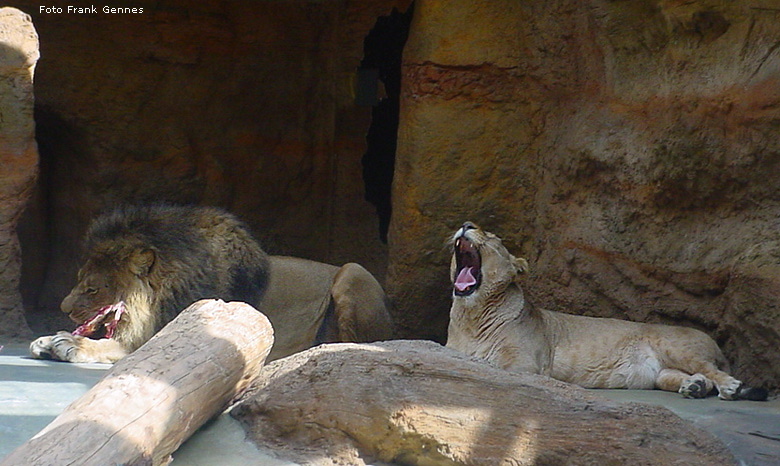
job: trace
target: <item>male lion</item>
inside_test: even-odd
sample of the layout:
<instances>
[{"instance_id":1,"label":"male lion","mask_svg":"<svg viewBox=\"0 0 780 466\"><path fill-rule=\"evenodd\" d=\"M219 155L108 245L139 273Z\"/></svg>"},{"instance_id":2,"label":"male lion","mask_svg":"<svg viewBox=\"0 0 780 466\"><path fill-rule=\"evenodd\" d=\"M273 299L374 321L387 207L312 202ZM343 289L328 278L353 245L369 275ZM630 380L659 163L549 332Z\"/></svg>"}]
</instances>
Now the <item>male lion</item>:
<instances>
[{"instance_id":1,"label":"male lion","mask_svg":"<svg viewBox=\"0 0 780 466\"><path fill-rule=\"evenodd\" d=\"M209 298L244 301L262 310L274 326L275 342L270 358L279 358L321 342L338 341L373 341L390 337L391 326L384 293L372 275L357 264L348 264L341 268L302 259L268 256L243 224L230 214L215 208L155 205L122 208L97 218L89 228L85 241L86 260L78 274L78 283L60 306L79 326L73 333L65 332L39 338L31 343L30 350L34 357L74 362L114 362L138 348L187 306L200 299Z\"/></svg>"},{"instance_id":2,"label":"male lion","mask_svg":"<svg viewBox=\"0 0 780 466\"><path fill-rule=\"evenodd\" d=\"M465 353L482 358L508 371L538 373L588 388L660 389L680 392L684 397L703 398L716 388L720 398L725 400L740 399L764 400L768 396L766 390L745 387L741 382L728 374L728 364L716 343L703 332L688 328L573 315L538 309L526 301L519 284L519 276L529 268L526 260L511 256L498 237L467 221L452 237L454 249L451 264L453 291L447 346Z\"/></svg>"}]
</instances>

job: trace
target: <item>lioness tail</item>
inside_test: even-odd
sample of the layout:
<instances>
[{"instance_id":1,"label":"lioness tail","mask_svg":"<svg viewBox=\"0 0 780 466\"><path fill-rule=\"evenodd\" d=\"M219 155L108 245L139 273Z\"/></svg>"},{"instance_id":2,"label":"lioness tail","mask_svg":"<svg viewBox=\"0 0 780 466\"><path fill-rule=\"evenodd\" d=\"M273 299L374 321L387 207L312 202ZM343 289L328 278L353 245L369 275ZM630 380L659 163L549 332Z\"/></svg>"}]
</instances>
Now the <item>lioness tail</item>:
<instances>
[{"instance_id":1,"label":"lioness tail","mask_svg":"<svg viewBox=\"0 0 780 466\"><path fill-rule=\"evenodd\" d=\"M748 387L742 384L733 398L737 400L766 401L768 397L768 391L763 388L758 388Z\"/></svg>"}]
</instances>

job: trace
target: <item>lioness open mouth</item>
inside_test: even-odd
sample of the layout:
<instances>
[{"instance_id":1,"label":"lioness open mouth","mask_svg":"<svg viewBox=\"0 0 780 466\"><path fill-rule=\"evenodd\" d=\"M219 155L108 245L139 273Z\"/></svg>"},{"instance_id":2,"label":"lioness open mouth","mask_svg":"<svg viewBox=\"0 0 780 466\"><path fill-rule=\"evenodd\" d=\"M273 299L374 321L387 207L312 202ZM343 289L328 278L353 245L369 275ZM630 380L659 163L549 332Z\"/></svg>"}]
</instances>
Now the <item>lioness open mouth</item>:
<instances>
[{"instance_id":1,"label":"lioness open mouth","mask_svg":"<svg viewBox=\"0 0 780 466\"><path fill-rule=\"evenodd\" d=\"M481 257L473 242L463 235L455 240L455 250L456 268L454 282L454 294L457 296L466 296L470 295L476 291L480 285L481 281Z\"/></svg>"},{"instance_id":2,"label":"lioness open mouth","mask_svg":"<svg viewBox=\"0 0 780 466\"><path fill-rule=\"evenodd\" d=\"M99 309L95 315L88 319L71 333L78 336L89 337L95 336L103 327L105 332L101 337L109 339L113 337L120 319L122 315L126 312L126 307L124 301L119 301L118 303L105 306Z\"/></svg>"}]
</instances>

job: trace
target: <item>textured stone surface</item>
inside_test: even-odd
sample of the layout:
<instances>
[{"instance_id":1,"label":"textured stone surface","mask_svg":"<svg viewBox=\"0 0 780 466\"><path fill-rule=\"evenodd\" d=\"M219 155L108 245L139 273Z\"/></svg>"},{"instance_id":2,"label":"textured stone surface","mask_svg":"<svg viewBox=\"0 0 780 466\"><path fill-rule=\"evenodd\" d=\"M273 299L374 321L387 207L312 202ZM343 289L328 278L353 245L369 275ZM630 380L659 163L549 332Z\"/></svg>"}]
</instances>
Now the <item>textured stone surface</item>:
<instances>
[{"instance_id":1,"label":"textured stone surface","mask_svg":"<svg viewBox=\"0 0 780 466\"><path fill-rule=\"evenodd\" d=\"M371 110L355 105L352 84L363 53L362 41L379 16L409 3L380 0L365 2L201 2L180 0L143 3L143 15L39 15L40 3L14 1L32 16L41 35L43 56L35 77L43 181L21 229L27 274L23 289L34 324L53 314L74 280L80 235L94 214L119 202L159 200L213 204L231 209L254 227L270 251L335 263L358 261L381 279L389 255L387 283L404 336L444 338L449 304L445 239L463 221L469 219L505 237L512 252L528 257L533 270L525 289L537 303L556 310L698 326L716 338L737 368L736 375L754 384L780 385L778 277L780 181L779 105L780 15L774 1L604 2L482 1L416 2L411 35L404 52L403 89L389 249L378 240L373 206L363 200L360 159L364 151Z\"/></svg>"},{"instance_id":2,"label":"textured stone surface","mask_svg":"<svg viewBox=\"0 0 780 466\"><path fill-rule=\"evenodd\" d=\"M398 341L367 345L344 344L322 345L265 366L243 400L230 413L244 424L250 439L302 464L327 466L377 464L432 465L578 465L735 464L734 459L721 442L662 408L633 404L619 404L587 394L584 390L537 375L508 373L432 342Z\"/></svg>"},{"instance_id":3,"label":"textured stone surface","mask_svg":"<svg viewBox=\"0 0 780 466\"><path fill-rule=\"evenodd\" d=\"M0 181L0 264L0 337L29 337L30 332L24 319L21 296L19 290L21 267L21 253L16 229L18 220L32 192L38 169L38 153L34 135L35 125L33 118L33 74L39 57L38 36L29 16L14 8L0 8Z\"/></svg>"},{"instance_id":4,"label":"textured stone surface","mask_svg":"<svg viewBox=\"0 0 780 466\"><path fill-rule=\"evenodd\" d=\"M445 8L435 1L418 0L404 57L404 77L389 252L388 292L395 301L403 335L445 339L449 298L445 239L466 219L504 237L511 252L529 258L532 271L525 288L535 303L555 310L652 322L679 323L701 328L717 339L736 368L736 376L753 384L777 387L780 383L780 174L780 52L780 10L771 2L693 1L682 4L647 0L636 2L453 1Z\"/></svg>"}]
</instances>

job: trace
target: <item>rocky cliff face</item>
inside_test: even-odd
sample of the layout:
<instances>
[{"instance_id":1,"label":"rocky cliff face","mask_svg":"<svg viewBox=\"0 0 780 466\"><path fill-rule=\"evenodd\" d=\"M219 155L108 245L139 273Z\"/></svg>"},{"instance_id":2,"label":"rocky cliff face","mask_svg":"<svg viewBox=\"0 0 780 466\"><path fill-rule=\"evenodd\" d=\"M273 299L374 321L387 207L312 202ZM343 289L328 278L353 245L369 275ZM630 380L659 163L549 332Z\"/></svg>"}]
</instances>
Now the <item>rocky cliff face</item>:
<instances>
[{"instance_id":1,"label":"rocky cliff face","mask_svg":"<svg viewBox=\"0 0 780 466\"><path fill-rule=\"evenodd\" d=\"M100 211L122 203L166 202L217 205L231 210L251 225L269 251L336 263L358 261L382 278L386 264L386 245L380 241L375 207L365 200L361 159L366 149L366 137L371 121L371 107L356 104L354 85L357 70L364 55L363 41L379 18L397 6L404 10L409 3L382 0L354 2L252 1L207 2L182 0L170 2L140 2L141 13L62 14L41 12L39 2L14 2L32 15L41 37L42 57L36 78L38 137L43 161L41 188L22 225L26 272L24 290L33 323L58 314L59 303L74 283L81 237L88 223Z\"/></svg>"},{"instance_id":2,"label":"rocky cliff face","mask_svg":"<svg viewBox=\"0 0 780 466\"><path fill-rule=\"evenodd\" d=\"M34 70L39 56L38 37L29 16L14 8L0 8L0 322L0 337L30 337L30 332L24 319L19 289L21 270L21 253L16 229L19 218L33 190L38 167L38 153L34 135L35 127L33 116L33 80Z\"/></svg>"},{"instance_id":3,"label":"rocky cliff face","mask_svg":"<svg viewBox=\"0 0 780 466\"><path fill-rule=\"evenodd\" d=\"M63 15L40 13L38 2L13 2L34 16L43 55L36 74L37 119L42 171L39 190L20 228L26 272L23 289L35 323L53 315L76 275L79 239L93 215L118 203L163 201L225 206L249 222L270 250L332 262L358 261L382 278L387 263L387 286L395 304L400 336L445 339L449 300L447 236L466 219L502 236L515 254L527 257L533 270L525 285L531 299L548 308L570 312L695 326L715 337L738 368L735 374L756 385L780 386L780 138L780 10L770 1L617 2L470 0L416 1L410 37L404 51L389 249L380 242L374 206L364 200L363 163L372 110L359 104L376 97L356 94L357 68L369 60L363 42L379 17L409 4L388 0L333 2L174 1L144 3L144 14ZM10 232L34 175L33 145L24 143L21 176L2 186L16 193L1 226Z\"/></svg>"},{"instance_id":4,"label":"rocky cliff face","mask_svg":"<svg viewBox=\"0 0 780 466\"><path fill-rule=\"evenodd\" d=\"M514 254L529 258L532 272L525 286L531 300L548 308L583 314L695 326L715 337L737 368L737 375L753 383L776 387L780 382L780 209L780 111L780 11L767 4L749 6L742 2L575 2L453 1L445 8L433 1L417 1L406 54L390 240L389 290L397 305L403 334L445 339L449 298L445 239L467 219L503 237Z\"/></svg>"}]
</instances>

